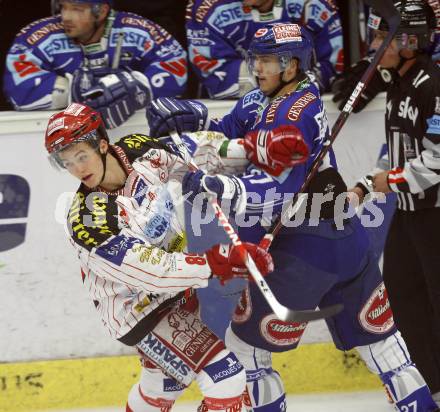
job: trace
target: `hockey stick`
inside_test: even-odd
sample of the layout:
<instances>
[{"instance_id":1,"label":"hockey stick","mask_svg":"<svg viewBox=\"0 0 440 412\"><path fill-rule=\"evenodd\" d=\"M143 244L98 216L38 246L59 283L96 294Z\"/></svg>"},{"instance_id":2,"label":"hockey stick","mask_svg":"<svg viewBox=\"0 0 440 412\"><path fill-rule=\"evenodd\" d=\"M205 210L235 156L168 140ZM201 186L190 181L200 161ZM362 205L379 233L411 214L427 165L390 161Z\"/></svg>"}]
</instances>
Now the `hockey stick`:
<instances>
[{"instance_id":1,"label":"hockey stick","mask_svg":"<svg viewBox=\"0 0 440 412\"><path fill-rule=\"evenodd\" d=\"M291 202L291 206L279 215L272 224L260 244L263 247L267 250L270 246L274 238L283 226L283 222L293 217L300 208L304 197L300 197L306 190L310 182L316 174L324 158L327 154L354 107L359 99L361 94L370 81L378 64L397 31L400 21L400 16L394 5L392 0L363 0L369 5L375 9L381 17L385 19L388 24L389 28L388 34L377 51L372 61L356 86L332 128L330 136L324 143L321 151L312 164L311 168L305 180L299 190L294 196Z\"/></svg>"},{"instance_id":2,"label":"hockey stick","mask_svg":"<svg viewBox=\"0 0 440 412\"><path fill-rule=\"evenodd\" d=\"M208 193L208 199L214 210L215 215L233 244L237 249L242 260L245 264L259 289L276 316L281 320L287 322L307 322L321 319L335 315L342 309L342 305L336 305L325 308L321 310L293 310L288 308L280 303L273 294L269 286L257 267L254 261L247 251L234 229L223 212L217 200L216 196ZM170 135L181 157L188 166L191 171L196 171L200 170L193 160L185 144L177 132L173 131Z\"/></svg>"}]
</instances>

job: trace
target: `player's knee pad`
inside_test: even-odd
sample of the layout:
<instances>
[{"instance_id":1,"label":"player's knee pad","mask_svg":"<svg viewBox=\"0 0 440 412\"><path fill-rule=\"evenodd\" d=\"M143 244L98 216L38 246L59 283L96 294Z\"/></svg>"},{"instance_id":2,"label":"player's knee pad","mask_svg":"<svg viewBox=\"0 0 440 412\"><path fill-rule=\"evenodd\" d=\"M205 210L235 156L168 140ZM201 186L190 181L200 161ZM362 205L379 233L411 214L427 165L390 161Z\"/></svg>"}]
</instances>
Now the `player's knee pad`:
<instances>
[{"instance_id":1,"label":"player's knee pad","mask_svg":"<svg viewBox=\"0 0 440 412\"><path fill-rule=\"evenodd\" d=\"M381 379L399 411L406 411L429 412L437 410L437 406L432 397L425 381L411 360L406 345L399 332L396 333L381 341L369 345L361 346L356 348L363 359L366 363L369 370L378 375Z\"/></svg>"},{"instance_id":2,"label":"player's knee pad","mask_svg":"<svg viewBox=\"0 0 440 412\"><path fill-rule=\"evenodd\" d=\"M234 352L246 370L247 392L244 401L246 407L251 407L254 411L269 412L278 412L286 410L286 403L284 387L278 372L272 369L272 357L270 352L250 345L240 339L229 326L226 332L225 341L227 348Z\"/></svg>"},{"instance_id":3,"label":"player's knee pad","mask_svg":"<svg viewBox=\"0 0 440 412\"><path fill-rule=\"evenodd\" d=\"M126 412L166 412L170 411L175 401L182 393L186 387L175 380L166 376L159 368L151 367L142 368L140 381L133 385L129 393L126 409Z\"/></svg>"}]
</instances>

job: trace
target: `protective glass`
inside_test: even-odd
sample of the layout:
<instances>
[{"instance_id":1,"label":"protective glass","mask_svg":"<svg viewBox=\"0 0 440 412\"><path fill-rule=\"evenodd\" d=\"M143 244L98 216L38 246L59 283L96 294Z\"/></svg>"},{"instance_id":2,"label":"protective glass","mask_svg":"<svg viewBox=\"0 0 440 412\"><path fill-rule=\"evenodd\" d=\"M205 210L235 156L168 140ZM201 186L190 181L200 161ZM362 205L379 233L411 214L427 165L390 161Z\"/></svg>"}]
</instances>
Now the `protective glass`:
<instances>
[{"instance_id":1,"label":"protective glass","mask_svg":"<svg viewBox=\"0 0 440 412\"><path fill-rule=\"evenodd\" d=\"M288 66L291 60L291 56L289 53L283 54L277 55L279 54L255 54L249 53L247 56L247 63L249 72L251 76L259 77L264 76L269 76L276 75L284 71Z\"/></svg>"}]
</instances>

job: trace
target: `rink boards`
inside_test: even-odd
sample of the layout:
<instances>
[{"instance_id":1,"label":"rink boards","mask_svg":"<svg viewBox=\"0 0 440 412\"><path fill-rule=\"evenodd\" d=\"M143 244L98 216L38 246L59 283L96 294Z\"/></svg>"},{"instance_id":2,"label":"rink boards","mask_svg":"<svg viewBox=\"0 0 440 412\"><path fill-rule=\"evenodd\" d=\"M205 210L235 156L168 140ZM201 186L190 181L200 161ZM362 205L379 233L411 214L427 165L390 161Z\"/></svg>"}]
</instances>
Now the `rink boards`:
<instances>
[{"instance_id":1,"label":"rink boards","mask_svg":"<svg viewBox=\"0 0 440 412\"><path fill-rule=\"evenodd\" d=\"M49 165L44 148L44 132L50 112L21 113L1 112L0 117L0 276L1 281L0 300L3 304L0 315L0 411L28 411L50 407L61 408L123 404L129 388L136 379L139 369L138 362L131 349L111 340L97 317L92 303L82 285L76 258L66 238L62 224L66 211L66 201L76 189L77 182L68 175L55 172ZM288 391L292 393L322 391L370 389L379 385L375 377L370 377L355 355L340 353L333 349L323 323L309 325L301 349L275 357L277 368L283 376ZM348 185L373 167L384 138L383 113L384 98L378 98L364 113L351 116L335 144L339 167ZM147 132L144 113L140 111L122 127L110 132L113 138L133 132ZM222 116L231 106L232 102L208 102L211 116ZM337 113L333 105L326 101L330 124L335 121ZM192 388L184 397L191 398L199 395Z\"/></svg>"}]
</instances>

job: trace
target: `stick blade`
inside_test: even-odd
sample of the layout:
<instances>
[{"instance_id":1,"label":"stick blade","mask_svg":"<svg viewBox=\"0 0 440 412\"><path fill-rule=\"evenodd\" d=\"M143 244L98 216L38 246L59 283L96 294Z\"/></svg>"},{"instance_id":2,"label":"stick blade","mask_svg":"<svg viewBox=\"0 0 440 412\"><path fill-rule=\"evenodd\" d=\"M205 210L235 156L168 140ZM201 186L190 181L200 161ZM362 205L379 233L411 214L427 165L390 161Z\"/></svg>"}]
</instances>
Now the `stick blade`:
<instances>
[{"instance_id":1,"label":"stick blade","mask_svg":"<svg viewBox=\"0 0 440 412\"><path fill-rule=\"evenodd\" d=\"M364 2L375 10L380 16L386 20L391 30L396 30L400 23L400 15L394 4L393 0L364 0Z\"/></svg>"},{"instance_id":2,"label":"stick blade","mask_svg":"<svg viewBox=\"0 0 440 412\"><path fill-rule=\"evenodd\" d=\"M307 322L314 321L326 318L331 317L341 312L344 306L341 304L337 304L335 305L329 306L319 310L300 310L296 311L291 309L284 320L287 322Z\"/></svg>"}]
</instances>

